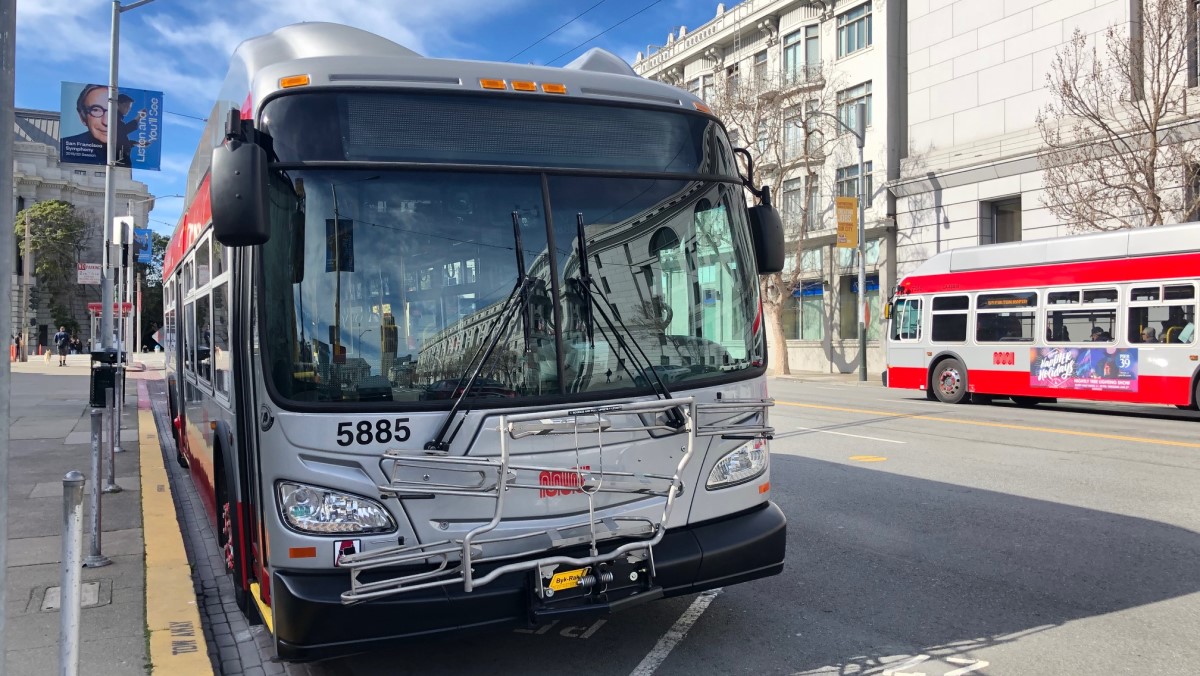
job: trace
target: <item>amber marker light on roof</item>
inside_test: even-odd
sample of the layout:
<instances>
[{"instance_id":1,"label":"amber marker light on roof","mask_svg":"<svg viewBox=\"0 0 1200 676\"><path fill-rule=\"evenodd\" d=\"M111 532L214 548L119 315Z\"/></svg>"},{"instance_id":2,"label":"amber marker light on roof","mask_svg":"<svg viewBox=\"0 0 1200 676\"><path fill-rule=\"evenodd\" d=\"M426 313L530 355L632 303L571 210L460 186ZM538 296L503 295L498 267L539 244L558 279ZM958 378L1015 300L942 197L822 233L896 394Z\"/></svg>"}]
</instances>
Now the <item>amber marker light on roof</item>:
<instances>
[{"instance_id":1,"label":"amber marker light on roof","mask_svg":"<svg viewBox=\"0 0 1200 676\"><path fill-rule=\"evenodd\" d=\"M281 88L289 88L310 85L310 77L307 75L294 75L281 78L280 77L279 84Z\"/></svg>"},{"instance_id":2,"label":"amber marker light on roof","mask_svg":"<svg viewBox=\"0 0 1200 676\"><path fill-rule=\"evenodd\" d=\"M567 90L565 85L556 83L542 83L541 88L544 93L557 94L566 94Z\"/></svg>"},{"instance_id":3,"label":"amber marker light on roof","mask_svg":"<svg viewBox=\"0 0 1200 676\"><path fill-rule=\"evenodd\" d=\"M698 102L693 102L694 107L699 111L707 114L711 114L712 112L710 107L702 103Z\"/></svg>"},{"instance_id":4,"label":"amber marker light on roof","mask_svg":"<svg viewBox=\"0 0 1200 676\"><path fill-rule=\"evenodd\" d=\"M535 82L529 81L512 81L511 84L513 90L530 92L537 91L537 86Z\"/></svg>"},{"instance_id":5,"label":"amber marker light on roof","mask_svg":"<svg viewBox=\"0 0 1200 676\"><path fill-rule=\"evenodd\" d=\"M486 89L501 90L507 90L507 83L502 79L493 79L481 78L479 81L482 88Z\"/></svg>"}]
</instances>

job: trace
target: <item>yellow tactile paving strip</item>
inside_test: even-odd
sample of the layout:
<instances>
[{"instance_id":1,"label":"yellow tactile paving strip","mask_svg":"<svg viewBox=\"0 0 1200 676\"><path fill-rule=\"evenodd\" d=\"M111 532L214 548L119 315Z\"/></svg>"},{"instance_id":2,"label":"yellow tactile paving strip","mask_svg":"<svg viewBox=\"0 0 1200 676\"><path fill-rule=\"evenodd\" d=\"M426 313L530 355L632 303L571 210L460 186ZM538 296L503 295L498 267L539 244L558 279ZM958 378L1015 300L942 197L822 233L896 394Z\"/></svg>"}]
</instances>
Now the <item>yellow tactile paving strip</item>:
<instances>
[{"instance_id":1,"label":"yellow tactile paving strip","mask_svg":"<svg viewBox=\"0 0 1200 676\"><path fill-rule=\"evenodd\" d=\"M175 675L213 675L202 628L192 581L191 571L184 548L152 411L144 408L138 411L138 426L140 437L141 489L146 575L146 623L149 634L150 658L153 673Z\"/></svg>"}]
</instances>

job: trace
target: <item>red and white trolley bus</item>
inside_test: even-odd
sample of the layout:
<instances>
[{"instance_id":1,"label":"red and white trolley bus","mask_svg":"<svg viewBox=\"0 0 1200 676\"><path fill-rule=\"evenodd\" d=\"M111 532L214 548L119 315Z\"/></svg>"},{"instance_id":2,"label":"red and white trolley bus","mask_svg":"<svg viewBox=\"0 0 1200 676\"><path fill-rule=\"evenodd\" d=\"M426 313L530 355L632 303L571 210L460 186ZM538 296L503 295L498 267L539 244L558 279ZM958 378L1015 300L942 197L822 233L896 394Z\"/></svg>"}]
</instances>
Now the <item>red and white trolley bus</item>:
<instances>
[{"instance_id":1,"label":"red and white trolley bus","mask_svg":"<svg viewBox=\"0 0 1200 676\"><path fill-rule=\"evenodd\" d=\"M1195 329L1200 268L1200 222L1179 225L958 249L936 254L900 282L891 302L886 379L889 387L925 390L928 398L950 403L1008 397L1021 406L1064 398L1174 405L1195 409L1200 398L1200 350Z\"/></svg>"}]
</instances>

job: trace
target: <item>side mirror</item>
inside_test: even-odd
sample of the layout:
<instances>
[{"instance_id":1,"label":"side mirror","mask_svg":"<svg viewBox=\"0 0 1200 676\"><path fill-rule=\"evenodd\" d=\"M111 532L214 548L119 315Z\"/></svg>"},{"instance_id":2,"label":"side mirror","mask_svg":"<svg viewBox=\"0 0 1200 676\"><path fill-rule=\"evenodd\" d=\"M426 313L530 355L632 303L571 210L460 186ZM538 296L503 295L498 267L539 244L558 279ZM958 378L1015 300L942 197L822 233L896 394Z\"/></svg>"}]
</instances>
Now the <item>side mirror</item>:
<instances>
[{"instance_id":1,"label":"side mirror","mask_svg":"<svg viewBox=\"0 0 1200 676\"><path fill-rule=\"evenodd\" d=\"M762 204L748 208L748 212L758 271L760 275L782 272L785 259L783 226L780 214L771 204L769 187L762 187Z\"/></svg>"},{"instance_id":2,"label":"side mirror","mask_svg":"<svg viewBox=\"0 0 1200 676\"><path fill-rule=\"evenodd\" d=\"M233 247L257 245L268 241L270 233L269 211L267 196L267 156L265 150L256 144L235 139L230 139L213 151L210 184L213 229L216 239L224 245Z\"/></svg>"}]
</instances>

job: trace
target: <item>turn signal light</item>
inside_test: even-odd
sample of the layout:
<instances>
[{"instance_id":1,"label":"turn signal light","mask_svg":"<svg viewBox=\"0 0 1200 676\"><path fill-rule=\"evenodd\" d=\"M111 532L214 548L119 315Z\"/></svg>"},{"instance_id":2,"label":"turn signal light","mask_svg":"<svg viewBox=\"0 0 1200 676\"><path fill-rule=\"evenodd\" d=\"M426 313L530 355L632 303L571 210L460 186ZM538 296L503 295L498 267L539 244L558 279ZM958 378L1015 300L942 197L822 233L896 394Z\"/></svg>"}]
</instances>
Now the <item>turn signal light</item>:
<instances>
[{"instance_id":1,"label":"turn signal light","mask_svg":"<svg viewBox=\"0 0 1200 676\"><path fill-rule=\"evenodd\" d=\"M694 107L699 111L708 114L712 114L711 108L705 104L698 102L693 102Z\"/></svg>"},{"instance_id":2,"label":"turn signal light","mask_svg":"<svg viewBox=\"0 0 1200 676\"><path fill-rule=\"evenodd\" d=\"M294 75L280 78L279 85L282 88L291 88L310 84L310 77L307 75Z\"/></svg>"}]
</instances>

